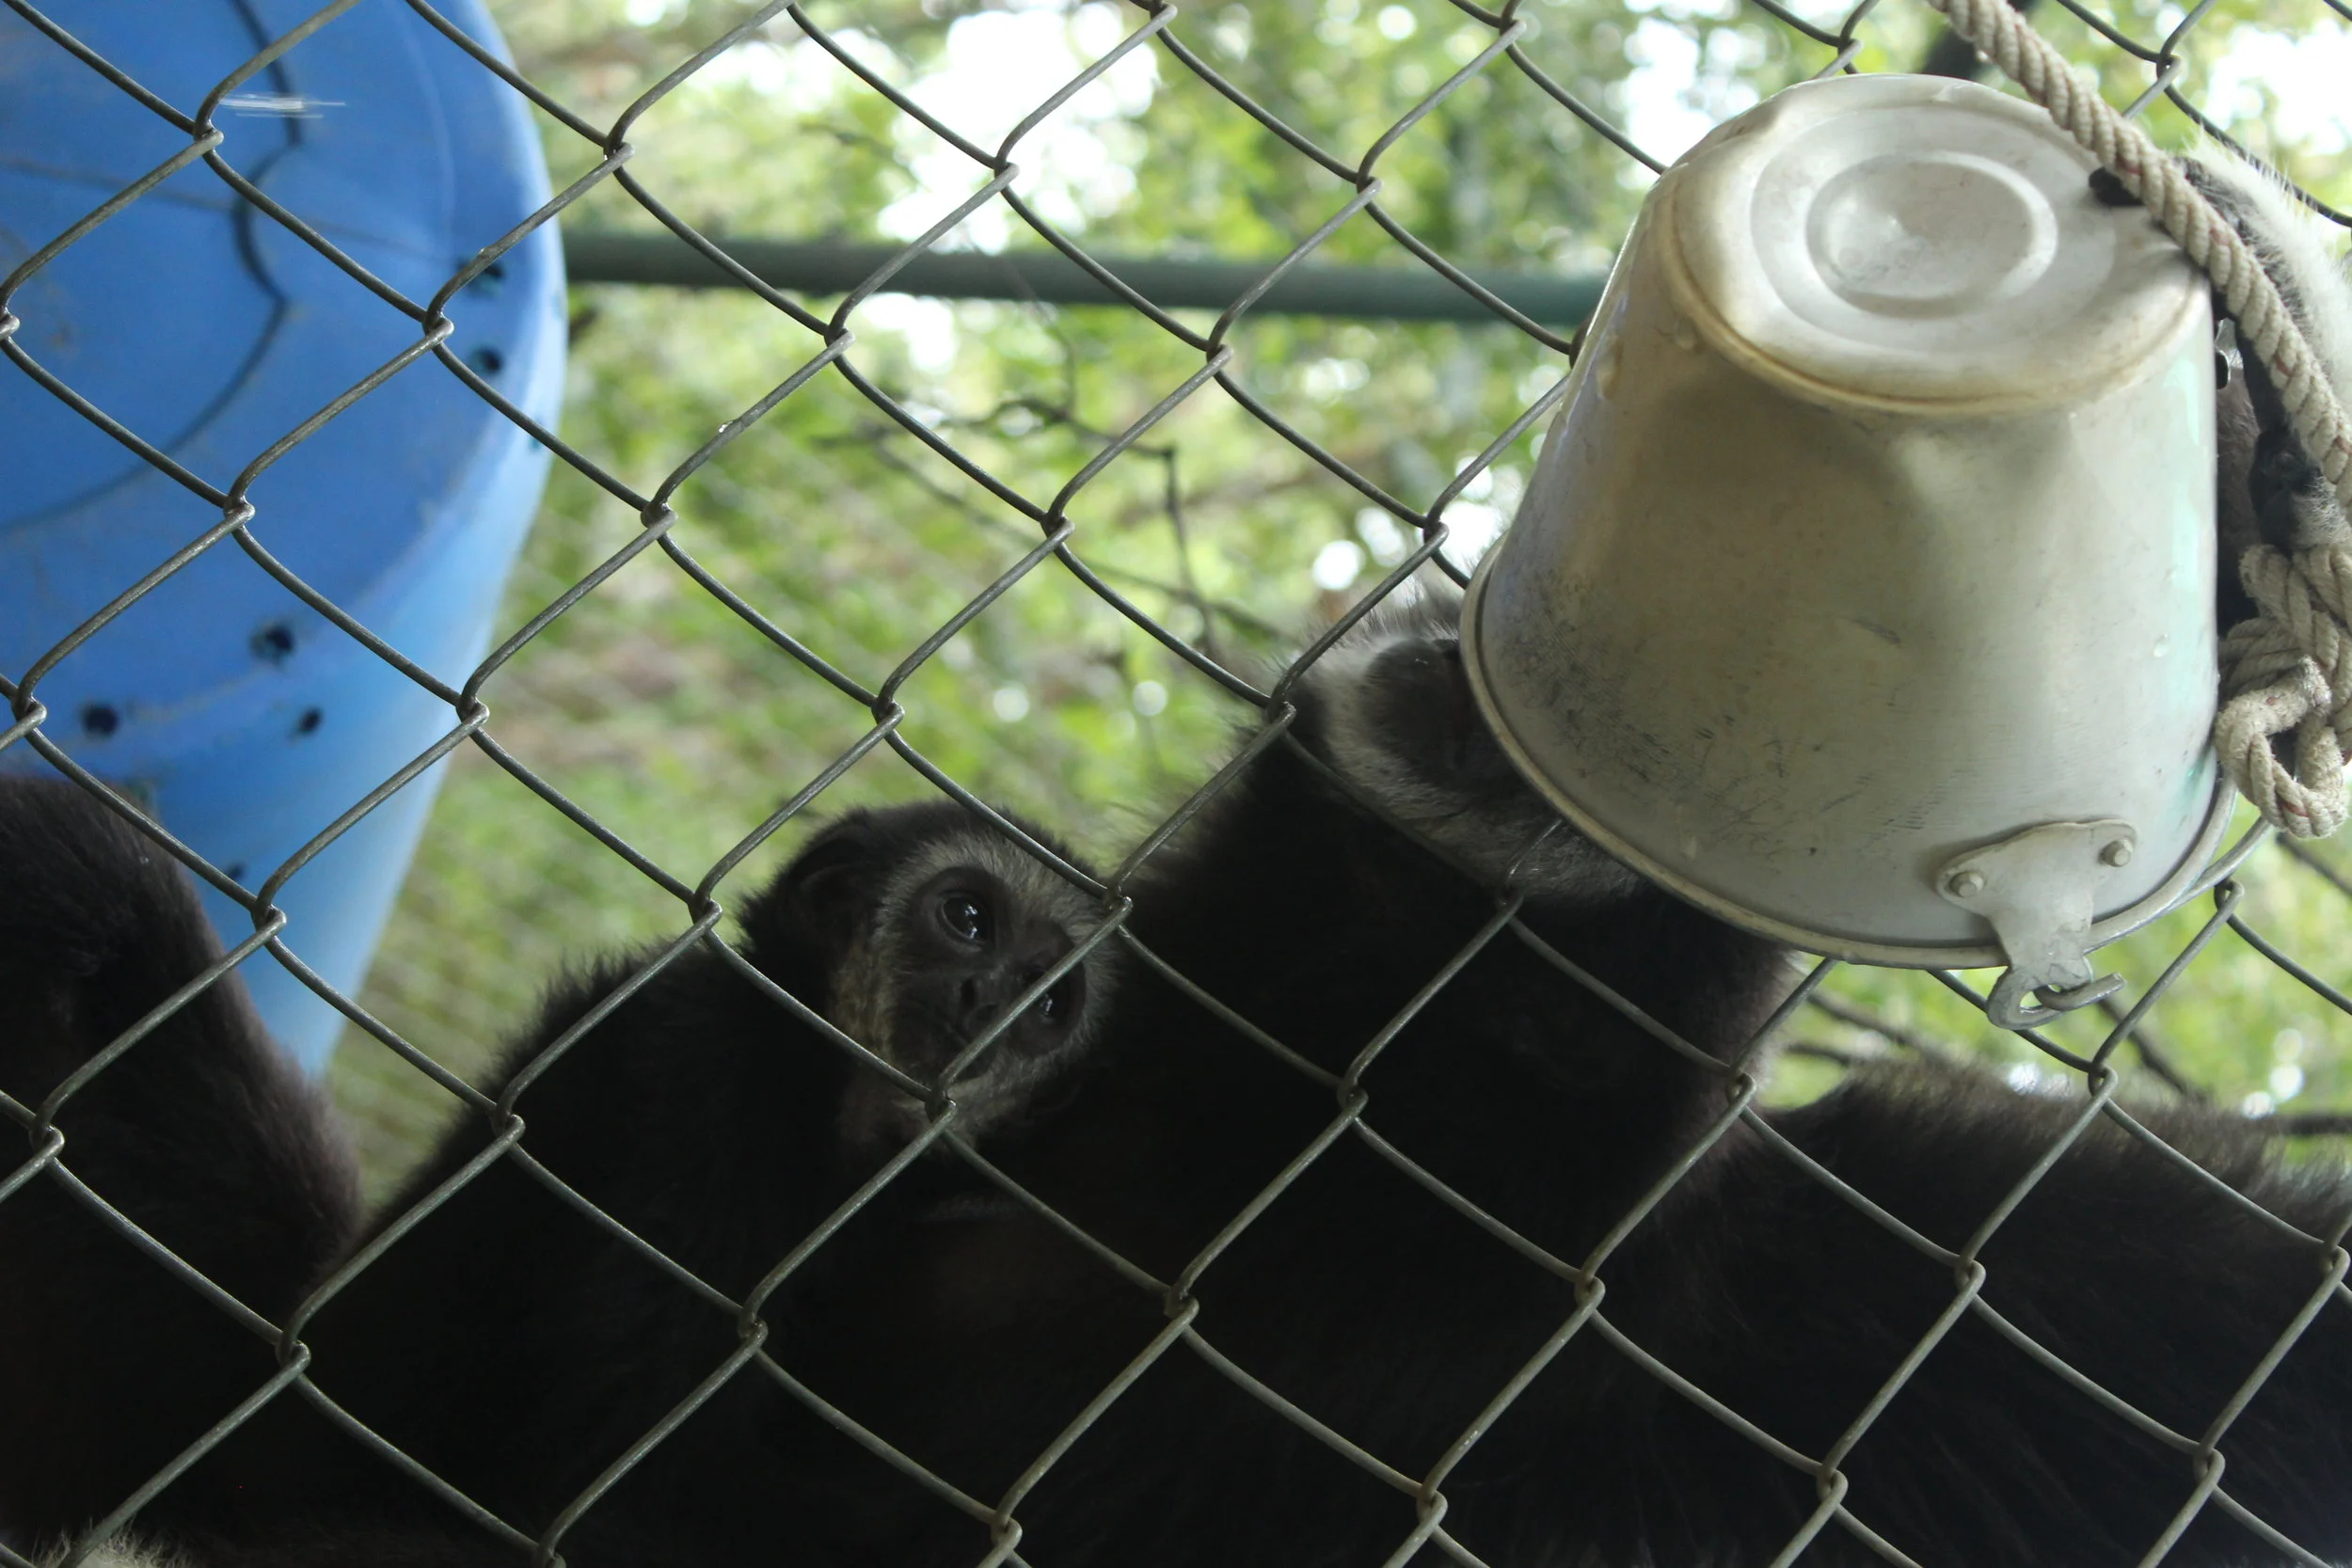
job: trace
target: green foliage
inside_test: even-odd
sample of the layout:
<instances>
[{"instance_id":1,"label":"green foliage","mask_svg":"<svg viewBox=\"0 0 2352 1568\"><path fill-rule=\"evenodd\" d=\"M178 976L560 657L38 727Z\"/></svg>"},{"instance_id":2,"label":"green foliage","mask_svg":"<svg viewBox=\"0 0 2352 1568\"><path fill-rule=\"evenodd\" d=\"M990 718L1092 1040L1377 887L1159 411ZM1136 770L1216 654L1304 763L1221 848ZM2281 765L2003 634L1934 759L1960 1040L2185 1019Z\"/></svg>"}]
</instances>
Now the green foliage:
<instances>
[{"instance_id":1,"label":"green foliage","mask_svg":"<svg viewBox=\"0 0 2352 1568\"><path fill-rule=\"evenodd\" d=\"M1134 311L875 297L851 311L849 364L1019 502L946 461L833 368L820 370L677 484L670 543L777 627L870 689L901 674L902 741L964 784L1112 859L1214 768L1248 708L1049 559L918 665L901 661L1041 543L1041 515L1067 515L1074 557L1169 630L1255 678L1406 552L1411 530L1210 383L1152 423L1154 405L1201 373L1202 356ZM872 718L652 547L571 608L487 685L491 736L553 787L690 888L874 727ZM687 909L476 751L458 753L364 998L376 1014L459 1073L473 1074L567 959L681 931ZM912 239L983 184L987 175L779 19L720 56L633 124L628 174L681 218L715 235ZM1013 190L1080 244L1109 254L1275 259L1343 210L1356 192L1148 41L1022 142ZM1229 335L1232 383L1409 510L1420 510L1565 372L1565 356L1506 325L1444 326L1246 315ZM1606 264L1650 181L1644 167L1499 58L1401 133L1375 167L1388 217L1461 265L1593 271ZM824 341L750 293L580 287L564 437L641 497L813 360ZM1325 2L1188 10L1168 34L1346 167L1495 40L1494 30L1449 5ZM1692 0L1546 0L1524 8L1524 55L1569 95L1622 123L1700 126L1833 64L1836 53L1756 9ZM995 9L944 0L820 8L842 48L990 149L1054 85L1144 22L1136 8ZM530 79L599 125L752 12L725 0L508 0L495 8ZM2230 1101L2270 1080L2282 1030L2299 1031L2309 1101L2342 1090L2343 1018L2223 938L2157 1015L2185 1074ZM503 636L641 535L640 512L561 463L498 629ZM380 1187L455 1106L383 1047L354 1032L333 1077ZM1845 971L1839 991L1890 1022L2010 1061L2018 1048L1919 976ZM2327 974L2336 895L2303 868L2257 861L2246 910ZM1448 527L1481 537L1507 519L1532 461L1524 435L1447 510ZM811 817L934 787L885 744L868 752L810 809ZM1856 34L1862 69L1915 63L1934 35L1923 6L1867 9ZM2289 25L2251 0L2223 0L2190 38L2192 62L2225 60L2238 36ZM2121 99L2146 86L2146 69L2062 14L2052 29ZM1415 264L1370 212L1355 213L1322 244L1317 260ZM656 220L610 180L566 213L567 226L650 230ZM2296 172L2342 202L2352 170L2342 145L2279 148ZM1032 247L1041 242L1000 202L990 203L949 244ZM2126 948L2134 980L2150 978L2201 917L2182 912ZM550 119L542 121L558 183L592 170L601 152ZM799 837L795 823L750 856L717 890L736 901ZM1810 1014L1801 1034L1851 1053L1884 1037ZM2132 4L2116 24L2151 40L2175 13ZM1821 1087L1824 1058L1792 1061L1781 1092ZM2280 109L2257 83L2227 112L2259 119ZM1120 444L1123 452L1064 497L1087 465ZM2186 121L2164 105L2152 123L2176 140ZM1657 81L1691 64L1679 99Z\"/></svg>"}]
</instances>

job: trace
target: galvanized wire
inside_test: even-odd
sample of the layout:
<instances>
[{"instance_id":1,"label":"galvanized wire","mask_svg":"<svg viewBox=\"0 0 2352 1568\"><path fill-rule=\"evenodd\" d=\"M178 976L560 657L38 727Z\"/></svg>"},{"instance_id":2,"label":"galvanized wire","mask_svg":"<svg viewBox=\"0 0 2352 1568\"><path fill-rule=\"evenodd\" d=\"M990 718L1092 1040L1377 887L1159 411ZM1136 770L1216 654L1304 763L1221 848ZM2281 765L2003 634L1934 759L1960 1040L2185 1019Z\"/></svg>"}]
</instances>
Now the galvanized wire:
<instances>
[{"instance_id":1,"label":"galvanized wire","mask_svg":"<svg viewBox=\"0 0 2352 1568\"><path fill-rule=\"evenodd\" d=\"M1447 508L1558 401L1556 385L1508 424L1424 506L1388 491L1256 397L1235 373L1232 336L1353 216L1368 215L1409 259L1500 325L1563 354L1572 343L1451 261L1382 203L1381 160L1448 97L1485 73L1513 71L1632 165L1656 171L1664 162L1534 62L1520 0L1493 10L1453 0L1486 41L1359 150L1331 150L1260 103L1184 40L1175 7L1146 0L1124 38L1038 104L992 150L959 136L788 0L759 7L683 60L605 126L573 111L419 0L405 1L440 37L580 140L593 166L420 300L389 285L251 182L215 117L231 92L358 3L334 0L257 53L185 112L149 90L26 0L3 1L60 52L44 69L91 71L185 143L0 278L0 356L220 516L24 670L0 678L13 715L0 746L35 752L250 913L254 933L112 1041L36 1106L0 1096L0 1113L26 1130L26 1157L0 1178L0 1203L37 1181L52 1182L277 1354L278 1370L83 1535L64 1561L77 1563L265 1403L293 1392L490 1535L553 1561L568 1529L695 1411L737 1377L758 1375L989 1535L980 1564L1020 1563L1021 1503L1151 1366L1180 1348L1311 1439L1412 1501L1416 1521L1387 1560L1400 1565L1427 1547L1460 1564L1483 1560L1449 1529L1446 1482L1486 1433L1574 1339L1590 1335L1817 1487L1818 1506L1772 1560L1785 1564L1833 1526L1894 1564L1913 1560L1873 1529L1842 1465L1867 1431L1963 1318L1976 1318L2101 1408L2182 1455L2181 1504L2144 1560L2155 1563L2203 1510L2219 1508L2283 1553L2316 1563L2228 1492L2223 1446L2232 1425L2326 1302L2351 1298L2342 1235L2308 1235L2204 1171L2116 1101L2116 1052L2225 930L2347 1017L2351 1002L2249 922L2234 879L2214 887L2214 911L2088 1056L2031 1031L2024 1037L2084 1086L2079 1111L1956 1250L1933 1242L1796 1148L1757 1110L1755 1063L1837 966L1819 963L1742 1053L1719 1060L1612 990L1522 924L1518 894L1498 889L1491 917L1333 1074L1190 981L1128 929L1128 884L1184 824L1279 745L1296 752L1288 691L1357 620L1426 564L1461 578L1445 546ZM1027 996L1036 997L1099 944L1115 943L1283 1068L1334 1094L1332 1117L1168 1279L1123 1258L991 1163L959 1130L952 1083L1007 1024L973 1039L935 1084L909 1078L761 974L716 935L730 878L759 845L810 811L858 760L885 750L1101 904L1100 923ZM499 1518L347 1413L311 1380L303 1327L390 1246L495 1164L510 1164L673 1281L682 1310L722 1314L737 1345L533 1536ZM79 1180L55 1115L217 976L262 947L378 1042L457 1098L490 1134L481 1151L391 1220L278 1324L257 1315ZM310 970L276 894L318 853L450 752L469 744L681 904L687 927L515 1073L494 1101ZM927 1128L736 1300L577 1192L531 1152L527 1118L535 1080L628 996L697 946L718 957L853 1061L930 1107ZM1166 1315L1164 1325L997 1497L972 1497L816 1393L769 1348L768 1298L915 1160L943 1150L1069 1239ZM450 729L250 888L199 856L85 768L49 729L40 689L51 670L159 585L227 540L376 658L448 705ZM55 259L171 176L200 162L262 218L278 225L414 325L414 341L257 453L227 487L211 484L75 390L27 348L15 301ZM256 479L402 369L426 357L640 519L640 531L518 626L453 688L419 667L271 554L254 531ZM1365 1149L1539 1273L1572 1286L1576 1303L1433 1464L1417 1474L1383 1458L1220 1350L1195 1288L1243 1233L1342 1141ZM665 869L498 742L483 693L494 673L621 567L654 548L767 643L865 713L866 730L782 807L701 872ZM1507 936L1601 998L1668 1052L1717 1079L1721 1110L1581 1259L1558 1257L1415 1161L1378 1131L1364 1070L1482 951ZM1794 1449L1635 1340L1606 1311L1608 1261L1704 1156L1739 1128L1952 1277L1949 1301L1826 1449ZM600 185L612 184L709 264L818 341L816 350L644 494L533 420L448 347L458 292L528 235ZM1259 715L1236 754L1099 880L986 806L907 738L906 685L952 638L1034 573L1057 571ZM941 460L1036 527L1035 543L869 688L760 611L679 544L672 502L681 486L771 412L830 372ZM2312 1292L2198 1433L2176 1432L2099 1384L1985 1302L1982 1249L2070 1147L2106 1119L2312 1255ZM1113 588L1069 514L1079 494L1212 381L1274 436L1420 536L1420 545L1267 688ZM828 315L811 311L674 211L629 168L640 120L699 70L781 20L976 167L982 184L915 240L875 258ZM1099 448L1047 500L1030 499L879 385L854 356L851 314L987 205L998 203L1111 299L1200 358L1197 368ZM1199 330L1153 301L1015 192L1016 155L1044 119L1127 53L1152 49L1344 188L1324 218ZM2148 76L2132 112L2161 98L2218 135L2190 94L2183 46L2212 8L2196 6L2161 39L2143 40L2072 0L2057 2ZM1851 69L1872 0L1822 26L1771 0L1753 0L1826 75ZM1979 1008L1984 998L1949 974L1944 983ZM2314 862L2346 896L2352 883Z\"/></svg>"}]
</instances>

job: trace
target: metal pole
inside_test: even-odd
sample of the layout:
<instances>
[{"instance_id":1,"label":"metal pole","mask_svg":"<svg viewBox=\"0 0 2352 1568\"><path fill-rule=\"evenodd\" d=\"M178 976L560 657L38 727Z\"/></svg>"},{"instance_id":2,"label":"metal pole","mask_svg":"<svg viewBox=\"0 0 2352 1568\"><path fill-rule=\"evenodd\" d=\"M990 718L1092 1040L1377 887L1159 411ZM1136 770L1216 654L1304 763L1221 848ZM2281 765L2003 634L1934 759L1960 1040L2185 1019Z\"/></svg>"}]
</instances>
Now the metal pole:
<instances>
[{"instance_id":1,"label":"metal pole","mask_svg":"<svg viewBox=\"0 0 2352 1568\"><path fill-rule=\"evenodd\" d=\"M1262 313L1498 324L1503 319L1440 274L1426 268L1353 266L1309 261L1291 268L1252 309ZM1057 250L1007 253L932 252L911 259L888 278L884 292L958 298L987 298L1078 305L1121 305L1115 293ZM733 278L690 246L668 235L630 235L592 231L565 235L567 275L574 283L637 283L697 288L734 286ZM742 265L773 287L815 294L844 294L900 255L901 246L731 238L719 244ZM1163 309L1223 309L1264 275L1274 261L1188 261L1098 255L1097 261ZM1464 269L1468 277L1538 323L1571 326L1583 321L1598 299L1602 280L1597 275L1548 275Z\"/></svg>"}]
</instances>

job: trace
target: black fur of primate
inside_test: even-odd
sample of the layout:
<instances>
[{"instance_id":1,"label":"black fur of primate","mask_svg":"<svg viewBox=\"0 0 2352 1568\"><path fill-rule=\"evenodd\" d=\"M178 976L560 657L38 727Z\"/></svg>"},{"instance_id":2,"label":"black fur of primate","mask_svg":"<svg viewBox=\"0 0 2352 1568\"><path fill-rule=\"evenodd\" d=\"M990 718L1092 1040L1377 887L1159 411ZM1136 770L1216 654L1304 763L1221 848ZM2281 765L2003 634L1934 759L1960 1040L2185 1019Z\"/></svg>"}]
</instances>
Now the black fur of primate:
<instances>
[{"instance_id":1,"label":"black fur of primate","mask_svg":"<svg viewBox=\"0 0 2352 1568\"><path fill-rule=\"evenodd\" d=\"M1126 884L1141 941L1237 1013L1334 1075L1488 922L1506 875L1545 941L1718 1060L1734 1055L1791 983L1781 954L1643 884L1556 823L1510 770L1470 705L1444 610L1351 637L1298 685L1294 730ZM732 1326L503 1165L392 1248L307 1331L321 1386L459 1485L533 1528L735 1347ZM994 1499L1166 1326L1165 1304L945 1159L924 1159L769 1304L777 1358L818 1393L978 1498ZM1421 1474L1577 1307L1577 1293L1398 1173L1346 1130L1192 1282L1204 1342L1384 1462ZM747 1290L873 1162L842 1058L717 958L688 952L522 1096L532 1151L724 1291ZM1560 1259L1580 1259L1724 1108L1723 1076L1672 1052L1505 931L1467 963L1362 1072L1366 1122L1440 1180ZM1736 1129L1671 1190L1602 1270L1608 1323L1779 1439L1824 1451L1954 1296L1952 1271L1908 1252L1747 1129ZM2321 1251L2253 1220L2148 1147L2096 1126L1985 1248L1986 1299L2026 1333L2176 1431L2201 1433L2322 1281ZM1018 1102L972 1097L985 1148L1063 1215L1168 1281L1341 1114L1342 1100L1128 961L1073 1076L1034 1075ZM1495 1565L1767 1561L1815 1509L1813 1485L1671 1390L1586 1325L1446 1480L1447 1528ZM2092 1565L2137 1560L2190 1492L2193 1471L1970 1317L1960 1321L1847 1461L1853 1513L1923 1564ZM1412 1503L1265 1407L1178 1341L1081 1435L1017 1508L1029 1561L1149 1567L1383 1560L1414 1527ZM576 1564L976 1562L988 1536L821 1426L753 1371L683 1426L564 1538ZM1772 1122L1781 1133L1938 1243L1959 1246L2075 1113L2073 1105L1916 1070L1867 1079ZM281 1561L285 1535L369 1543L447 1513L332 1434L262 1426L143 1522L215 1565ZM2319 1553L2352 1553L2352 1312L2331 1300L2223 1442L2231 1494ZM834 858L822 837L745 920L753 961L820 1003L841 961L826 892L859 901L907 884L875 817L844 832L880 851ZM2243 1127L2169 1121L2165 1134L2308 1232L2332 1236L2352 1196L2335 1174L2279 1175ZM2286 1560L2209 1507L2168 1561L2217 1568ZM552 1038L620 970L562 992L532 1041ZM1833 1524L1807 1561L1876 1560ZM1352 792L1436 844L1440 857L1356 805ZM479 1142L465 1135L436 1161L445 1172ZM207 1484L235 1505L199 1518Z\"/></svg>"},{"instance_id":2,"label":"black fur of primate","mask_svg":"<svg viewBox=\"0 0 2352 1568\"><path fill-rule=\"evenodd\" d=\"M1546 819L1476 719L1442 612L1346 642L1296 689L1298 751L1276 746L1129 884L1140 940L1226 1006L1335 1076L1495 912L1489 884L1516 864L1529 926L1586 971L1719 1060L1733 1056L1791 983L1781 954L1643 884ZM1577 1294L1343 1133L1199 1275L1197 1333L1275 1392L1410 1477L1424 1473L1577 1307ZM1368 1125L1442 1181L1559 1259L1580 1260L1724 1108L1723 1076L1685 1061L1505 932L1468 963L1362 1073ZM1954 1271L1906 1248L1744 1126L1699 1161L1601 1270L1613 1326L1787 1444L1825 1452L1956 1295ZM2104 1121L2054 1167L1985 1247L1985 1299L2031 1337L2179 1433L2201 1434L2325 1280L2326 1247L2292 1240ZM900 1246L841 1310L882 1324L866 1342L819 1320L805 1339L807 1379L975 1497L993 1499L1165 1325L1162 1304L1007 1207L974 1209L958 1237ZM1923 1564L2079 1567L2138 1561L2194 1488L2194 1471L1971 1316L1959 1322L1846 1461L1854 1514ZM1815 1486L1641 1369L1588 1324L1446 1479L1447 1528L1489 1564L1764 1563L1816 1509ZM1415 1527L1411 1499L1333 1452L1177 1343L1098 1419L1018 1507L1031 1561L1133 1565L1384 1561ZM1002 1159L1057 1211L1168 1282L1341 1114L1341 1101L1133 965L1075 1101ZM1779 1133L1941 1245L1959 1249L2079 1111L1964 1072L1863 1075L1822 1102L1769 1118ZM2352 1307L2332 1299L2224 1441L2231 1494L2319 1553L2352 1555ZM2281 1173L2242 1125L2159 1117L2158 1129L2223 1179L2318 1238L2352 1218L2352 1189L2337 1172ZM974 1562L988 1541L966 1520L914 1525L910 1487L869 1520L859 1564ZM2167 1561L2223 1568L2289 1560L2209 1507ZM1327 766L1470 866L1466 875L1340 798ZM1881 1560L1834 1524L1804 1561ZM980 1270L1021 1288L957 1311L954 1287ZM934 1351L916 1380L888 1354L908 1342Z\"/></svg>"},{"instance_id":3,"label":"black fur of primate","mask_svg":"<svg viewBox=\"0 0 2352 1568\"><path fill-rule=\"evenodd\" d=\"M739 1343L733 1323L502 1161L402 1239L303 1328L315 1379L339 1402L472 1496L536 1530ZM707 948L685 951L574 1045L518 1101L532 1155L714 1287L741 1297L924 1121L924 1112ZM748 961L924 1082L1073 948L1092 903L956 806L856 813L821 832L742 914ZM68 1536L114 1505L274 1370L272 1355L88 1218L31 1189L0 1206L0 1369L11 1418L0 1423L1 1537L25 1547ZM74 1099L65 1118L72 1166L204 1271L277 1321L368 1235L355 1224L346 1159L312 1092L268 1044L236 988L216 985ZM69 786L0 782L0 929L8 941L0 1083L35 1097L209 960L215 949L186 885L147 843ZM480 1562L487 1537L445 1535L453 1513L288 1395L150 1504L137 1523L151 1551L208 1564ZM727 1560L772 1529L743 1488L793 1482L794 1409L755 1370L660 1449L576 1533L588 1561ZM1044 1110L1112 991L1116 968L1100 951L1070 969L956 1079L961 1133L997 1135ZM643 957L611 961L558 990L493 1080L500 1085L634 973ZM485 1123L462 1124L382 1214L392 1220L489 1142ZM920 1211L940 1182L928 1167L891 1186L877 1212ZM803 1278L820 1278L854 1243L819 1252Z\"/></svg>"},{"instance_id":4,"label":"black fur of primate","mask_svg":"<svg viewBox=\"0 0 2352 1568\"><path fill-rule=\"evenodd\" d=\"M534 1535L739 1347L737 1323L509 1162L498 1160L390 1247L304 1328L318 1386L354 1416L480 1503ZM927 1120L924 1105L854 1061L714 950L685 950L584 1034L516 1100L530 1156L712 1288L739 1302ZM818 835L742 912L742 954L754 968L919 1081L932 1082L974 1036L1066 958L1098 917L1094 901L953 803L852 814ZM790 1498L814 1507L804 1450L841 1443L752 1366L644 1459L563 1541L573 1562L734 1562L770 1547ZM168 1521L237 1562L283 1518L364 1540L381 1522L440 1518L442 1504L292 1405L230 1441ZM1044 1112L1115 991L1115 965L1099 948L1053 983L954 1083L960 1133L993 1140ZM866 1255L878 1231L924 1227L954 1172L944 1159L925 1163L885 1189L857 1232L820 1250L764 1308L787 1356L801 1332L798 1300ZM558 989L492 1076L492 1093L636 974L648 955L611 960ZM489 1123L469 1118L384 1209L399 1217L489 1146Z\"/></svg>"},{"instance_id":5,"label":"black fur of primate","mask_svg":"<svg viewBox=\"0 0 2352 1568\"><path fill-rule=\"evenodd\" d=\"M534 1533L737 1348L736 1324L502 1162L388 1253L314 1327L320 1383L385 1435L476 1498ZM589 1033L518 1101L533 1157L709 1285L739 1302L923 1122L922 1107L849 1058L711 951L686 952ZM918 1079L929 1080L1078 941L1098 917L1092 901L952 803L855 814L820 834L742 914L745 957L763 974ZM739 1560L775 1538L779 1500L799 1490L803 1445L839 1443L752 1367L638 1466L564 1544L573 1561L661 1560L681 1545L713 1561ZM1036 1004L956 1084L961 1132L1000 1133L1042 1109L1114 990L1112 966L1100 948ZM916 1226L947 1165L933 1161L891 1186L860 1233L820 1252L768 1310L787 1363L800 1326L792 1302L844 1267L883 1218ZM620 961L559 990L506 1065L523 1066L636 967ZM450 1140L387 1209L399 1213L474 1154L485 1135L470 1126Z\"/></svg>"},{"instance_id":6,"label":"black fur of primate","mask_svg":"<svg viewBox=\"0 0 2352 1568\"><path fill-rule=\"evenodd\" d=\"M265 1381L278 1368L274 1351L146 1255L47 1172L0 1202L0 1539L37 1540L106 1513ZM351 1166L316 1090L265 1040L233 975L202 991L70 1098L57 1117L66 1170L264 1319L278 1320L322 1264L345 1246L359 1219ZM219 950L186 879L167 855L91 797L72 785L0 775L0 1089L32 1109L85 1061L217 958ZM35 1149L11 1124L0 1166L12 1173Z\"/></svg>"},{"instance_id":7,"label":"black fur of primate","mask_svg":"<svg viewBox=\"0 0 2352 1568\"><path fill-rule=\"evenodd\" d=\"M82 1568L519 1568L530 1560L529 1554L452 1516L440 1527L373 1524L358 1528L293 1521L264 1525L238 1543L150 1542L129 1533L114 1538L83 1560ZM61 1552L41 1560L42 1568L55 1568ZM673 1557L670 1560L691 1565L691 1560Z\"/></svg>"}]
</instances>

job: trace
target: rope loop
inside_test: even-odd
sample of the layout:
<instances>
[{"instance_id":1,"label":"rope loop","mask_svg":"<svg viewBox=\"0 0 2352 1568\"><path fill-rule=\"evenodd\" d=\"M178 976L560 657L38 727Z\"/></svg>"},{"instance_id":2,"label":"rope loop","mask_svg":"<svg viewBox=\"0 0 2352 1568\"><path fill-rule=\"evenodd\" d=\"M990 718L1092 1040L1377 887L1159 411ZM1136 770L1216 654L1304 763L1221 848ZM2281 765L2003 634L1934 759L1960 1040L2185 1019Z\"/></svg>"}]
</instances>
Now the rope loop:
<instances>
[{"instance_id":1,"label":"rope loop","mask_svg":"<svg viewBox=\"0 0 2352 1568\"><path fill-rule=\"evenodd\" d=\"M2222 703L2213 728L2217 752L2238 788L2267 820L2294 838L2326 837L2346 820L2345 735L2352 727L2352 551L2322 546L2293 557L2265 545L2249 548L2241 563L2241 578L2259 609L2258 616L2234 627L2222 645ZM2274 736L2294 734L2292 767L2280 761Z\"/></svg>"},{"instance_id":2,"label":"rope loop","mask_svg":"<svg viewBox=\"0 0 2352 1568\"><path fill-rule=\"evenodd\" d=\"M2326 837L2343 825L2347 814L2344 756L2352 736L2352 547L2323 544L2290 556L2267 546L2252 546L2240 561L2241 577L2260 610L2256 618L2233 629L2221 645L2221 699L2213 732L2216 752L2238 789L2273 826L2296 838ZM2008 0L1928 0L1961 36L1987 56L2135 195L2210 281L2237 329L2242 348L2266 367L2298 438L2348 511L2352 511L2352 420L2273 280L2237 229L2137 125L2115 111ZM2292 767L2280 762L2274 736L2294 733Z\"/></svg>"}]
</instances>

